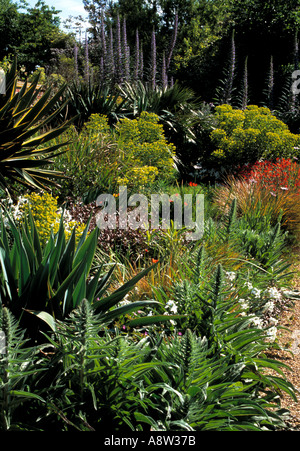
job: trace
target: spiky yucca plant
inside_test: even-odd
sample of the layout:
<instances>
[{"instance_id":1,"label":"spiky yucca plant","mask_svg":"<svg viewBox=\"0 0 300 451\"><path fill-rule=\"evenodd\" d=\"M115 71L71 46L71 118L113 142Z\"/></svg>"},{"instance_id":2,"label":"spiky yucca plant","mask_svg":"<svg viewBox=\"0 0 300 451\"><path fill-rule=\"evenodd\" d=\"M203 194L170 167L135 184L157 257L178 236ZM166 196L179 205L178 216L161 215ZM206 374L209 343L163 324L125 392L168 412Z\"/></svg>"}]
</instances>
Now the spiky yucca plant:
<instances>
[{"instance_id":1,"label":"spiky yucca plant","mask_svg":"<svg viewBox=\"0 0 300 451\"><path fill-rule=\"evenodd\" d=\"M0 186L6 191L15 191L11 188L15 182L28 186L46 189L50 185L55 183L51 178L63 175L59 172L42 168L52 162L50 158L56 155L56 151L67 143L61 143L55 146L51 145L47 147L46 143L64 132L69 127L69 122L65 122L55 129L45 129L65 104L58 108L54 108L66 87L61 88L55 95L51 97L51 87L42 94L38 87L39 78L37 75L30 85L25 81L21 89L17 93L17 83L18 75L16 58L6 76L6 93L0 96Z\"/></svg>"}]
</instances>

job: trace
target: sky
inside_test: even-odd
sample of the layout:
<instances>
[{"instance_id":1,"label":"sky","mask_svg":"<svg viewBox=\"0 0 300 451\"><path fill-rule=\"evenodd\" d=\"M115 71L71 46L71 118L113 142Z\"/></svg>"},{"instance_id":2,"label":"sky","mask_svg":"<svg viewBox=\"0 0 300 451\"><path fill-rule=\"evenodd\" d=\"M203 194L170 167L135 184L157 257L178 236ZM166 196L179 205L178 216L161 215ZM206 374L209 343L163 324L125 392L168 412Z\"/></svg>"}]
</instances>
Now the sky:
<instances>
[{"instance_id":1,"label":"sky","mask_svg":"<svg viewBox=\"0 0 300 451\"><path fill-rule=\"evenodd\" d=\"M87 18L87 13L84 9L82 0L44 0L44 3L51 8L53 6L55 9L60 11L59 16L61 19L61 25L64 20L70 16L76 17L80 15L84 18ZM26 0L30 7L35 6L38 0Z\"/></svg>"}]
</instances>

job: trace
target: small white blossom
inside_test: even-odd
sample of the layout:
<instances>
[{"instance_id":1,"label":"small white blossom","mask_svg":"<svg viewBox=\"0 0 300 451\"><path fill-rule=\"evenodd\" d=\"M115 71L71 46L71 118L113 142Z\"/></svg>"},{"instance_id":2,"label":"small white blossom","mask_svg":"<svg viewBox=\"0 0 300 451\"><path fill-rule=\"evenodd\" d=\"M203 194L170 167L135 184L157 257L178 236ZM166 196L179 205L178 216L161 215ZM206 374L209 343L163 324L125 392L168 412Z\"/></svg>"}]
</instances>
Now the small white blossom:
<instances>
[{"instance_id":1,"label":"small white blossom","mask_svg":"<svg viewBox=\"0 0 300 451\"><path fill-rule=\"evenodd\" d=\"M275 341L277 334L277 328L274 326L270 328L267 331L267 340L271 342Z\"/></svg>"},{"instance_id":2,"label":"small white blossom","mask_svg":"<svg viewBox=\"0 0 300 451\"><path fill-rule=\"evenodd\" d=\"M268 301L264 306L264 311L266 311L270 312L274 311L275 305L273 301Z\"/></svg>"},{"instance_id":3,"label":"small white blossom","mask_svg":"<svg viewBox=\"0 0 300 451\"><path fill-rule=\"evenodd\" d=\"M272 288L268 288L265 292L265 294L271 298L271 299L275 299L279 300L281 296L280 292L274 287L270 287Z\"/></svg>"},{"instance_id":4,"label":"small white blossom","mask_svg":"<svg viewBox=\"0 0 300 451\"><path fill-rule=\"evenodd\" d=\"M253 289L253 285L249 282L245 282L245 286L250 290Z\"/></svg>"},{"instance_id":5,"label":"small white blossom","mask_svg":"<svg viewBox=\"0 0 300 451\"><path fill-rule=\"evenodd\" d=\"M230 272L226 272L226 277L231 281L233 281L234 280L236 275L235 272L231 271L232 272L228 271Z\"/></svg>"},{"instance_id":6,"label":"small white blossom","mask_svg":"<svg viewBox=\"0 0 300 451\"><path fill-rule=\"evenodd\" d=\"M278 320L276 318L271 317L268 321L270 325L275 326L278 324Z\"/></svg>"},{"instance_id":7,"label":"small white blossom","mask_svg":"<svg viewBox=\"0 0 300 451\"><path fill-rule=\"evenodd\" d=\"M258 288L253 288L251 292L251 293L254 297L259 298L261 294L261 290L257 289Z\"/></svg>"},{"instance_id":8,"label":"small white blossom","mask_svg":"<svg viewBox=\"0 0 300 451\"><path fill-rule=\"evenodd\" d=\"M177 307L176 303L172 300L169 300L166 304L165 306L171 313L176 314L177 312Z\"/></svg>"},{"instance_id":9,"label":"small white blossom","mask_svg":"<svg viewBox=\"0 0 300 451\"><path fill-rule=\"evenodd\" d=\"M252 324L258 328L263 328L263 323L262 319L256 316L253 316L252 320Z\"/></svg>"},{"instance_id":10,"label":"small white blossom","mask_svg":"<svg viewBox=\"0 0 300 451\"><path fill-rule=\"evenodd\" d=\"M238 299L240 300L238 301L240 305L243 310L247 310L249 307L249 302L247 300L240 298L242 299Z\"/></svg>"}]
</instances>

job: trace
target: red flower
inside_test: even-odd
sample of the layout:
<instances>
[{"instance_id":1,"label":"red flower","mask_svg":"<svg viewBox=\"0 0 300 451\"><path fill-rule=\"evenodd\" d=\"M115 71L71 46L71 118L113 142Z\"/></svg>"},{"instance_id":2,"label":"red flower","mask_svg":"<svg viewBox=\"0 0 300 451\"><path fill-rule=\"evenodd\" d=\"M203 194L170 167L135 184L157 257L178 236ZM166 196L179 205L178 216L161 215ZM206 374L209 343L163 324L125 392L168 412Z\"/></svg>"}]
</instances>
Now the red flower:
<instances>
[{"instance_id":1,"label":"red flower","mask_svg":"<svg viewBox=\"0 0 300 451\"><path fill-rule=\"evenodd\" d=\"M152 258L152 263L156 263L160 260L157 259Z\"/></svg>"},{"instance_id":2,"label":"red flower","mask_svg":"<svg viewBox=\"0 0 300 451\"><path fill-rule=\"evenodd\" d=\"M281 159L277 158L275 162L267 161L256 162L252 167L246 166L248 167L241 168L240 175L245 179L249 181L252 180L264 187L276 192L284 187L287 188L292 188L296 194L300 193L300 167L298 163L289 159Z\"/></svg>"},{"instance_id":3,"label":"red flower","mask_svg":"<svg viewBox=\"0 0 300 451\"><path fill-rule=\"evenodd\" d=\"M193 186L193 187L197 186L197 184L193 182L189 182L189 186Z\"/></svg>"}]
</instances>

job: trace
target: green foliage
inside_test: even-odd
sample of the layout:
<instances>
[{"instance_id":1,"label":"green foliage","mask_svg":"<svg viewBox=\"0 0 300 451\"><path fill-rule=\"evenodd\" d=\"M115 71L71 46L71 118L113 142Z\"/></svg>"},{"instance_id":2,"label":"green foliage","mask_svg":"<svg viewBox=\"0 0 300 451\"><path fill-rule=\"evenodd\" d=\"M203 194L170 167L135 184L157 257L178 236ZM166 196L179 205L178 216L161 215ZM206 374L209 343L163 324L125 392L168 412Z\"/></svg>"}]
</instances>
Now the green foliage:
<instances>
[{"instance_id":1,"label":"green foliage","mask_svg":"<svg viewBox=\"0 0 300 451\"><path fill-rule=\"evenodd\" d=\"M57 199L50 194L41 192L43 193L32 193L18 199L18 203L14 209L15 211L14 218L23 223L28 220L29 212L31 212L40 239L41 245L45 245L48 240L51 233L57 234L61 220L61 213L58 208ZM64 213L64 217L65 235L66 239L70 238L73 229L75 228L76 241L77 243L86 228L85 224L71 220L67 220L65 212Z\"/></svg>"},{"instance_id":2,"label":"green foliage","mask_svg":"<svg viewBox=\"0 0 300 451\"><path fill-rule=\"evenodd\" d=\"M36 393L34 388L37 375L44 369L42 363L37 361L37 349L28 345L28 341L25 338L25 331L20 328L17 321L8 309L0 307L0 330L5 338L5 348L0 357L0 428L1 432L12 431L28 430L26 424L22 418L18 416L17 412L25 406L25 408L36 402L38 407L44 404L44 400L40 394Z\"/></svg>"},{"instance_id":3,"label":"green foliage","mask_svg":"<svg viewBox=\"0 0 300 451\"><path fill-rule=\"evenodd\" d=\"M206 122L203 118L203 112L201 108L201 104L195 97L194 92L190 89L177 83L172 86L165 89L159 87L153 88L141 82L135 83L125 83L120 88L120 94L124 102L123 113L129 118L134 119L144 112L154 113L158 116L160 124L162 124L167 141L175 145L176 149L177 163L184 167L189 165L192 158L192 152L195 152L195 144L196 140L195 127L202 129L203 123Z\"/></svg>"},{"instance_id":4,"label":"green foliage","mask_svg":"<svg viewBox=\"0 0 300 451\"><path fill-rule=\"evenodd\" d=\"M163 127L159 122L159 117L155 114L144 111L137 119L121 119L117 127L117 134L119 144L124 154L124 168L122 171L122 175L118 182L120 184L125 183L124 178L130 187L140 187L147 183L152 183L158 177L168 182L173 181L175 176L174 160L175 156L175 149L173 145L168 143L164 135Z\"/></svg>"},{"instance_id":5,"label":"green foliage","mask_svg":"<svg viewBox=\"0 0 300 451\"><path fill-rule=\"evenodd\" d=\"M19 63L24 66L28 75L35 70L36 66L48 66L53 57L52 48L64 49L67 43L73 39L59 29L59 22L58 11L54 8L47 6L45 2L40 0L32 7L25 3L19 5L9 0L2 0L0 7L0 26L1 42L0 59L9 54L18 55Z\"/></svg>"},{"instance_id":6,"label":"green foliage","mask_svg":"<svg viewBox=\"0 0 300 451\"><path fill-rule=\"evenodd\" d=\"M212 142L215 148L211 155L211 161L220 166L232 166L232 161L234 161L234 165L249 163L253 163L262 158L267 159L286 158L298 155L296 148L299 144L299 136L291 133L286 125L274 116L269 109L253 105L249 106L244 110L235 109L228 105L216 106L216 129L211 132L211 136Z\"/></svg>"},{"instance_id":7,"label":"green foliage","mask_svg":"<svg viewBox=\"0 0 300 451\"><path fill-rule=\"evenodd\" d=\"M293 390L290 385L284 381L264 375L264 369L270 367L280 372L280 366L273 361L258 357L263 347L259 331L238 329L243 319L239 318L230 324L230 319L223 328L223 333L228 332L227 340L230 340L231 351L227 353L229 346L224 342L224 352L211 355L209 346L205 337L200 337L187 330L183 336L173 336L170 341L162 341L156 354L158 362L168 362L172 367L162 367L153 372L153 386L148 387L147 392L151 394L151 399L156 401L158 407L155 418L145 416L140 419L151 426L155 430L236 431L256 431L271 430L284 425L281 418L280 411L276 405L276 388L281 387L290 394ZM267 394L266 399L264 396L252 397L253 391Z\"/></svg>"},{"instance_id":8,"label":"green foliage","mask_svg":"<svg viewBox=\"0 0 300 451\"><path fill-rule=\"evenodd\" d=\"M111 133L108 132L106 116L91 115L91 119L87 122L80 134L74 127L70 127L64 134L53 141L53 145L57 145L66 140L70 141L65 153L61 154L55 159L54 166L57 171L63 172L66 177L61 180L61 187L52 191L58 198L63 203L68 196L74 199L91 197L94 201L98 194L103 192L107 193L114 192L116 185L116 180L115 175L118 169L120 160L119 149Z\"/></svg>"},{"instance_id":9,"label":"green foliage","mask_svg":"<svg viewBox=\"0 0 300 451\"><path fill-rule=\"evenodd\" d=\"M106 332L99 337L99 330L103 329L102 317L95 314L86 300L64 321L57 324L55 339L50 339L56 355L52 363L54 370L59 362L63 362L49 386L49 393L55 408L52 414L45 418L45 424L51 421L58 427L72 431L75 424L75 429L100 431L107 430L118 432L129 430L141 430L135 418L137 411L147 412L147 406L152 404L150 399L143 396L143 387L144 379L149 371L159 365L149 359L150 351L147 347L145 342L135 343L131 340L121 336L112 337ZM56 411L62 412L61 418L66 418L66 424L61 420L57 422L55 417ZM63 387L59 392L56 387Z\"/></svg>"},{"instance_id":10,"label":"green foliage","mask_svg":"<svg viewBox=\"0 0 300 451\"><path fill-rule=\"evenodd\" d=\"M67 143L63 143L46 147L48 142L60 135L68 128L69 124L65 122L57 128L44 131L50 120L58 114L60 110L51 111L64 90L64 86L50 99L50 88L37 100L38 92L38 78L37 76L28 88L26 80L20 91L16 93L17 77L16 59L7 75L6 84L6 94L0 98L0 123L1 127L0 140L0 184L3 189L12 191L14 182L16 181L26 186L45 189L50 185L55 185L53 177L62 177L62 174L52 170L42 169L51 163L50 157L56 157L56 151Z\"/></svg>"},{"instance_id":11,"label":"green foliage","mask_svg":"<svg viewBox=\"0 0 300 451\"><path fill-rule=\"evenodd\" d=\"M81 130L84 125L92 114L98 114L107 116L110 125L115 124L118 119L120 114L122 114L123 101L119 96L117 90L115 91L109 87L109 85L98 85L81 81L71 83L65 92L64 100L68 100L68 108L64 109L61 117L75 118L74 123L77 129Z\"/></svg>"},{"instance_id":12,"label":"green foliage","mask_svg":"<svg viewBox=\"0 0 300 451\"><path fill-rule=\"evenodd\" d=\"M22 327L27 324L29 334L35 339L39 339L39 330L43 329L41 318L50 328L55 329L55 320L63 319L86 298L98 314L102 314L103 323L108 324L119 316L153 303L153 301L138 302L120 307L114 308L142 277L150 271L151 267L141 272L112 293L108 291L108 282L115 267L105 271L103 266L94 268L92 264L98 241L98 229L96 228L88 235L89 222L76 245L75 236L75 227L67 241L62 218L57 234L51 233L46 244L42 246L32 215L29 213L29 220L19 229L8 215L8 231L1 217L1 237L0 244L1 284L0 300L2 305L8 308L21 323Z\"/></svg>"},{"instance_id":13,"label":"green foliage","mask_svg":"<svg viewBox=\"0 0 300 451\"><path fill-rule=\"evenodd\" d=\"M282 390L295 399L293 386L282 377L281 364L260 354L266 349L262 332L242 326L247 322L246 318L234 317L228 310L223 322L217 326L224 332L223 348L220 353L211 348L206 337L200 337L188 330L182 335L175 334L168 336L152 334L135 341L128 336L113 335L104 330L100 335L103 325L101 316L95 314L88 301L84 301L63 321L58 321L56 331L42 347L49 352L41 354L39 367L44 370L35 374L33 380L27 377L27 383L34 382L36 394L27 405L27 412L22 404L14 413L20 424L20 429L48 431L99 431L104 429L116 432L141 431L172 431L271 431L285 426L278 401L277 391ZM270 367L276 376L266 375ZM25 348L23 362L27 362Z\"/></svg>"}]
</instances>

